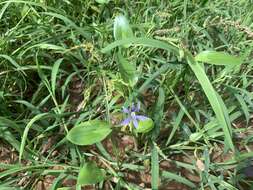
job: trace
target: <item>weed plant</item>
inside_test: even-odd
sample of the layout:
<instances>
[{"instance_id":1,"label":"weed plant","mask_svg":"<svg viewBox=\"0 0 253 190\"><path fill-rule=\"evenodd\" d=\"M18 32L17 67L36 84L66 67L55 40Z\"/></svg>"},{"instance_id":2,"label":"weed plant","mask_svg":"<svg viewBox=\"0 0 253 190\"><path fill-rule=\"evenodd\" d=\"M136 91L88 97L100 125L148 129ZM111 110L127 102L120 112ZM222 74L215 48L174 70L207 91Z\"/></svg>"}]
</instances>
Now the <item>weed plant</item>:
<instances>
[{"instance_id":1,"label":"weed plant","mask_svg":"<svg viewBox=\"0 0 253 190\"><path fill-rule=\"evenodd\" d=\"M162 189L239 190L253 189L253 134L251 116L253 110L252 77L253 33L253 2L249 0L183 0L125 0L57 0L0 0L0 7L0 190L15 189L48 189L52 190L83 189L88 186L95 189Z\"/></svg>"}]
</instances>

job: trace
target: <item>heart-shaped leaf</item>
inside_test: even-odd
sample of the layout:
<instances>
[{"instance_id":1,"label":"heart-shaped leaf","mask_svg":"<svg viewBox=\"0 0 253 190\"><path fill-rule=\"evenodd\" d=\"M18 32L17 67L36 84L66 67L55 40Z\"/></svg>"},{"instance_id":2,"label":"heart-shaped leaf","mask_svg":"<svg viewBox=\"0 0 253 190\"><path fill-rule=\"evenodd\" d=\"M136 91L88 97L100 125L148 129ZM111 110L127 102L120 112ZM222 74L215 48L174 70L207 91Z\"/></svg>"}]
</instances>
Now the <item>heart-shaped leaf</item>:
<instances>
[{"instance_id":1,"label":"heart-shaped leaf","mask_svg":"<svg viewBox=\"0 0 253 190\"><path fill-rule=\"evenodd\" d=\"M119 71L121 75L123 80L131 86L133 86L137 83L138 79L136 72L136 66L133 64L129 63L127 59L125 59L119 52L118 54L118 61Z\"/></svg>"},{"instance_id":2,"label":"heart-shaped leaf","mask_svg":"<svg viewBox=\"0 0 253 190\"><path fill-rule=\"evenodd\" d=\"M86 185L95 184L100 182L104 180L104 175L105 177L103 170L99 169L95 163L93 162L88 162L90 163L85 163L83 167L80 169L78 177L77 182L79 185Z\"/></svg>"},{"instance_id":3,"label":"heart-shaped leaf","mask_svg":"<svg viewBox=\"0 0 253 190\"><path fill-rule=\"evenodd\" d=\"M136 129L137 132L140 133L146 133L150 131L154 126L154 123L152 119L148 118L148 119L140 121L139 120L138 127Z\"/></svg>"},{"instance_id":4,"label":"heart-shaped leaf","mask_svg":"<svg viewBox=\"0 0 253 190\"><path fill-rule=\"evenodd\" d=\"M121 15L118 16L117 15L114 21L114 36L115 40L120 40L129 38L134 37L133 34L133 32L130 26L128 21L125 16ZM127 45L123 45L123 47L129 47L129 44L125 44Z\"/></svg>"},{"instance_id":5,"label":"heart-shaped leaf","mask_svg":"<svg viewBox=\"0 0 253 190\"><path fill-rule=\"evenodd\" d=\"M101 141L107 137L110 133L112 131L109 124L107 122L96 120L92 120L90 121L84 122L72 128L67 135L67 139L71 142L77 145L90 145Z\"/></svg>"},{"instance_id":6,"label":"heart-shaped leaf","mask_svg":"<svg viewBox=\"0 0 253 190\"><path fill-rule=\"evenodd\" d=\"M242 58L233 56L225 53L224 52L208 51L202 51L204 52L200 52L197 56L196 54L195 60L198 61L207 63L217 65L238 65L242 64L243 60Z\"/></svg>"}]
</instances>

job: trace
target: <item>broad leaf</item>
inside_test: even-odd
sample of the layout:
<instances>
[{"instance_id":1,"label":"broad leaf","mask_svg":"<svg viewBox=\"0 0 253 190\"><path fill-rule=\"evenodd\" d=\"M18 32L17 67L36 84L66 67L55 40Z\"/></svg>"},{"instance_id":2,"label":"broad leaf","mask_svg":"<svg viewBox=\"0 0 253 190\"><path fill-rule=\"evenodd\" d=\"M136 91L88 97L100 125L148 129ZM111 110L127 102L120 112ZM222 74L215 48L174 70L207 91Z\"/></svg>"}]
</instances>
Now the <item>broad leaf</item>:
<instances>
[{"instance_id":1,"label":"broad leaf","mask_svg":"<svg viewBox=\"0 0 253 190\"><path fill-rule=\"evenodd\" d=\"M138 126L136 129L137 132L140 133L146 133L150 131L154 126L154 123L152 119L148 118L148 119L141 121L139 121Z\"/></svg>"},{"instance_id":2,"label":"broad leaf","mask_svg":"<svg viewBox=\"0 0 253 190\"><path fill-rule=\"evenodd\" d=\"M100 182L104 180L104 174L103 170L99 169L95 163L91 162L87 163L85 163L83 167L80 169L77 182L80 185L86 185L95 184Z\"/></svg>"},{"instance_id":3,"label":"broad leaf","mask_svg":"<svg viewBox=\"0 0 253 190\"><path fill-rule=\"evenodd\" d=\"M101 141L107 137L110 133L112 131L109 124L106 122L97 120L94 120L90 121L84 122L76 126L70 130L67 136L67 139L73 143L77 145L90 145Z\"/></svg>"},{"instance_id":4,"label":"broad leaf","mask_svg":"<svg viewBox=\"0 0 253 190\"><path fill-rule=\"evenodd\" d=\"M237 57L227 54L223 52L209 51L202 51L204 52L200 52L197 56L196 54L195 60L198 61L207 63L217 65L238 65L242 64L243 59L239 57Z\"/></svg>"},{"instance_id":5,"label":"broad leaf","mask_svg":"<svg viewBox=\"0 0 253 190\"><path fill-rule=\"evenodd\" d=\"M128 21L125 16L121 15L117 16L116 17L114 23L114 36L115 40L120 40L130 38L134 37L133 36L133 32L130 26ZM124 44L124 47L128 47L129 45L130 44L126 44L125 46Z\"/></svg>"}]
</instances>

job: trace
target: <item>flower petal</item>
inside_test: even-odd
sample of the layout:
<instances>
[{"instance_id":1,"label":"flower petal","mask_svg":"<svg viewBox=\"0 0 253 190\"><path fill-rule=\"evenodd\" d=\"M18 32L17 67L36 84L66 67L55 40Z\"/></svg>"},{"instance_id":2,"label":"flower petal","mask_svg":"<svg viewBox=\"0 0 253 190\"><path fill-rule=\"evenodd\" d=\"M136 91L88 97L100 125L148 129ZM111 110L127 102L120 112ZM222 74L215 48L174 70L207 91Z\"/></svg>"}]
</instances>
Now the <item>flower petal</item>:
<instances>
[{"instance_id":1,"label":"flower petal","mask_svg":"<svg viewBox=\"0 0 253 190\"><path fill-rule=\"evenodd\" d=\"M134 117L138 120L144 121L145 120L150 119L148 117L141 115L137 115Z\"/></svg>"},{"instance_id":2,"label":"flower petal","mask_svg":"<svg viewBox=\"0 0 253 190\"><path fill-rule=\"evenodd\" d=\"M133 121L133 124L136 129L138 126L138 121L135 119L131 120Z\"/></svg>"},{"instance_id":3,"label":"flower petal","mask_svg":"<svg viewBox=\"0 0 253 190\"><path fill-rule=\"evenodd\" d=\"M122 109L123 113L129 113L131 111L123 106Z\"/></svg>"},{"instance_id":4,"label":"flower petal","mask_svg":"<svg viewBox=\"0 0 253 190\"><path fill-rule=\"evenodd\" d=\"M119 124L122 126L130 125L128 124L131 122L131 118L129 117L125 119Z\"/></svg>"},{"instance_id":5,"label":"flower petal","mask_svg":"<svg viewBox=\"0 0 253 190\"><path fill-rule=\"evenodd\" d=\"M131 112L136 112L137 109L134 103L132 103L131 110Z\"/></svg>"}]
</instances>

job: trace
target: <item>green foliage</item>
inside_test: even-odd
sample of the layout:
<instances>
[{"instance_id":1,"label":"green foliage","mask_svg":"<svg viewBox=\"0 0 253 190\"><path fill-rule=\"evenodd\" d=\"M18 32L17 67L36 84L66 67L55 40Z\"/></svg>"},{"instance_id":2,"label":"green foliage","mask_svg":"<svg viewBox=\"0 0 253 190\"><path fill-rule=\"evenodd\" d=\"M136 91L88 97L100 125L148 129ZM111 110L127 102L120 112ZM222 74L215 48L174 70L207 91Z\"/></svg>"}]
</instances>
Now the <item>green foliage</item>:
<instances>
[{"instance_id":1,"label":"green foliage","mask_svg":"<svg viewBox=\"0 0 253 190\"><path fill-rule=\"evenodd\" d=\"M124 81L125 82L131 86L133 87L137 82L138 80L138 78L136 70L136 66L134 64L130 63L119 53L117 54L118 60L119 71L121 75L121 76Z\"/></svg>"},{"instance_id":2,"label":"green foliage","mask_svg":"<svg viewBox=\"0 0 253 190\"><path fill-rule=\"evenodd\" d=\"M100 182L104 180L104 174L102 170L97 167L95 163L91 162L87 163L85 163L83 167L80 169L77 181L78 184L83 185L95 184Z\"/></svg>"},{"instance_id":3,"label":"green foliage","mask_svg":"<svg viewBox=\"0 0 253 190\"><path fill-rule=\"evenodd\" d=\"M153 143L151 155L151 172L152 180L151 185L152 183L152 189L157 190L159 187L159 158L157 149L154 143Z\"/></svg>"},{"instance_id":4,"label":"green foliage","mask_svg":"<svg viewBox=\"0 0 253 190\"><path fill-rule=\"evenodd\" d=\"M128 21L125 16L121 15L117 16L116 17L114 23L114 30L113 28L114 36L115 40L120 40L127 39L133 37L133 32L130 26ZM123 45L123 47L128 47L128 44L124 44L126 45Z\"/></svg>"},{"instance_id":5,"label":"green foliage","mask_svg":"<svg viewBox=\"0 0 253 190\"><path fill-rule=\"evenodd\" d=\"M203 67L199 64L195 62L193 57L192 56L192 55L187 52L187 59L188 63L196 76L208 99L216 115L217 119L222 127L222 128L224 132L225 142L226 148L228 148L234 151L235 151L234 145L232 139L232 130L228 112L226 107L223 101L219 95L217 93L213 87L207 76L204 71Z\"/></svg>"},{"instance_id":6,"label":"green foliage","mask_svg":"<svg viewBox=\"0 0 253 190\"><path fill-rule=\"evenodd\" d=\"M110 0L97 0L95 1L101 4L105 4L109 3Z\"/></svg>"},{"instance_id":7,"label":"green foliage","mask_svg":"<svg viewBox=\"0 0 253 190\"><path fill-rule=\"evenodd\" d=\"M222 52L210 51L204 51L202 52L201 52L195 56L195 60L198 61L207 63L217 65L224 65L229 66L238 65L242 64L243 61L242 58L233 56L230 55Z\"/></svg>"},{"instance_id":8,"label":"green foliage","mask_svg":"<svg viewBox=\"0 0 253 190\"><path fill-rule=\"evenodd\" d=\"M136 129L136 132L139 133L146 133L153 129L154 125L154 123L152 119L148 118L148 119L141 121L139 121L138 126Z\"/></svg>"},{"instance_id":9,"label":"green foliage","mask_svg":"<svg viewBox=\"0 0 253 190\"><path fill-rule=\"evenodd\" d=\"M226 189L243 190L252 188L252 177L247 176L245 171L252 166L252 150L251 145L253 141L251 116L253 111L252 84L252 36L253 11L252 2L244 0L238 1L199 1L161 0L155 1L65 0L61 1L45 0L5 0L0 2L0 167L0 189L36 189L50 178L52 182L51 189L82 189L82 185L91 184L97 189L165 189L179 184L192 189ZM140 114L151 118L140 122L137 128L123 128L120 124L124 116L120 109L141 101ZM68 184L69 180L75 184Z\"/></svg>"},{"instance_id":10,"label":"green foliage","mask_svg":"<svg viewBox=\"0 0 253 190\"><path fill-rule=\"evenodd\" d=\"M68 140L77 145L91 145L98 142L102 141L105 138L111 133L111 129L109 124L103 121L95 120L90 120L92 121L83 122L75 126L68 132L67 137Z\"/></svg>"}]
</instances>

